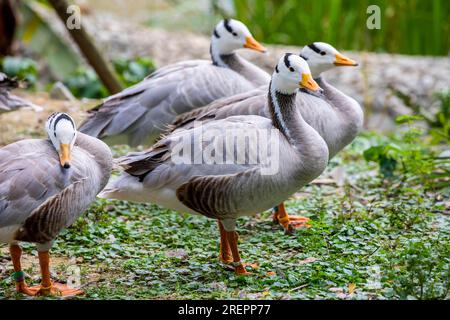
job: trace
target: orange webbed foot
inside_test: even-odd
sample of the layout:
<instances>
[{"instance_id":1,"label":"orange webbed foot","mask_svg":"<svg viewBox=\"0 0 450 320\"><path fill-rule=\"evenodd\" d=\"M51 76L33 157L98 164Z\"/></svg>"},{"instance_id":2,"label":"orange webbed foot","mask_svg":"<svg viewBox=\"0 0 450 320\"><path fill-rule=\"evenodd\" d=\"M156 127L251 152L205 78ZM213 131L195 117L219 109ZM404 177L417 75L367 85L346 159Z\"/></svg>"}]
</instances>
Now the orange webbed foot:
<instances>
[{"instance_id":1,"label":"orange webbed foot","mask_svg":"<svg viewBox=\"0 0 450 320\"><path fill-rule=\"evenodd\" d=\"M247 271L247 267L255 270L259 268L259 265L256 263L239 263L241 264L234 265L232 264L236 275L244 275L246 276L251 275L254 273Z\"/></svg>"},{"instance_id":2,"label":"orange webbed foot","mask_svg":"<svg viewBox=\"0 0 450 320\"><path fill-rule=\"evenodd\" d=\"M248 276L252 275L252 273L247 271L244 264L240 264L240 265L234 267L235 273L236 275L243 276Z\"/></svg>"},{"instance_id":3,"label":"orange webbed foot","mask_svg":"<svg viewBox=\"0 0 450 320\"><path fill-rule=\"evenodd\" d=\"M22 283L17 285L16 290L19 294L20 293L30 296L36 296L39 290L38 288L34 287L28 287L26 284Z\"/></svg>"},{"instance_id":4,"label":"orange webbed foot","mask_svg":"<svg viewBox=\"0 0 450 320\"><path fill-rule=\"evenodd\" d=\"M284 229L286 234L294 234L295 229L306 228L312 227L309 223L310 219L306 217L302 216L288 215L283 204L278 205L280 206L274 208L273 213L273 223L277 223L282 225Z\"/></svg>"},{"instance_id":5,"label":"orange webbed foot","mask_svg":"<svg viewBox=\"0 0 450 320\"><path fill-rule=\"evenodd\" d=\"M30 288L29 289L36 292L35 295L38 296L56 296L67 297L79 295L83 294L85 293L81 290L73 288L70 287L65 284L57 283L53 283L51 287L44 288L42 285L34 286Z\"/></svg>"}]
</instances>

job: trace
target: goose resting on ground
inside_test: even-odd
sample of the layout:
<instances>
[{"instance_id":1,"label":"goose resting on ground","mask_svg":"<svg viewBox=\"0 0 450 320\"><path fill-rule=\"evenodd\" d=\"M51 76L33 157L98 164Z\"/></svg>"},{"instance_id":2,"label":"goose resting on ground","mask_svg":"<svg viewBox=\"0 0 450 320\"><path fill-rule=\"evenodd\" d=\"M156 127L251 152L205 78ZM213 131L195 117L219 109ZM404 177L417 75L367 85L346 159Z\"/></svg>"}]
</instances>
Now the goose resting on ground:
<instances>
[{"instance_id":1,"label":"goose resting on ground","mask_svg":"<svg viewBox=\"0 0 450 320\"><path fill-rule=\"evenodd\" d=\"M326 82L322 77L322 73L337 66L358 66L356 62L344 56L328 43L317 42L304 47L299 54L307 61L313 76L323 90L323 95L311 94L304 90L297 94L297 106L306 122L320 134L327 144L329 151L330 159L355 139L363 124L363 114L361 106L353 99ZM207 106L179 116L170 127L170 131L184 130L192 127L199 122L204 123L238 115L257 115L271 118L269 107L266 103L266 85L254 90L216 101ZM288 216L282 203L274 211L274 220L280 222L287 232L291 232L293 227L299 227L304 226L307 219L303 217Z\"/></svg>"},{"instance_id":2,"label":"goose resting on ground","mask_svg":"<svg viewBox=\"0 0 450 320\"><path fill-rule=\"evenodd\" d=\"M22 108L30 108L37 112L42 111L42 108L24 100L21 98L11 94L10 93L11 90L19 87L19 81L9 78L5 74L0 72L0 114L13 111Z\"/></svg>"},{"instance_id":3,"label":"goose resting on ground","mask_svg":"<svg viewBox=\"0 0 450 320\"><path fill-rule=\"evenodd\" d=\"M220 261L233 264L237 274L247 274L245 268L240 259L235 228L237 218L244 215L253 215L276 205L321 174L326 167L328 160L328 149L321 136L304 121L295 103L297 90L300 86L316 91L321 89L312 78L307 64L299 55L285 54L280 60L273 74L267 97L267 104L271 114L270 119L258 116L237 116L210 122L201 127L178 131L163 138L148 151L131 154L120 158L118 162L125 171L116 179L110 182L100 196L106 198L155 203L175 210L202 215L219 220L221 239ZM231 145L227 154L223 148Z\"/></svg>"},{"instance_id":4,"label":"goose resting on ground","mask_svg":"<svg viewBox=\"0 0 450 320\"><path fill-rule=\"evenodd\" d=\"M254 39L246 26L242 23L235 20L227 19L220 22L216 27L211 38L211 61L203 60L184 61L161 68L136 85L108 98L100 105L88 112L88 118L80 125L80 131L103 140L109 144L119 144L123 143L135 146L142 144L152 144L166 128L178 115L206 105L217 99L254 89L270 81L270 76L264 71L235 54L236 49L246 48L265 53L265 48Z\"/></svg>"},{"instance_id":5,"label":"goose resting on ground","mask_svg":"<svg viewBox=\"0 0 450 320\"><path fill-rule=\"evenodd\" d=\"M59 234L61 230L68 227L87 209L107 183L112 166L112 155L107 145L97 139L81 133L77 133L73 119L65 113L54 113L46 121L46 130L50 140L34 139L23 140L6 146L0 149L0 242L9 243L14 270L17 291L28 295L47 294L73 295L83 293L79 290L72 289L65 285L51 282L49 267L49 250L55 237ZM21 267L21 254L20 241L37 243L37 247L42 276L41 286L27 287Z\"/></svg>"}]
</instances>

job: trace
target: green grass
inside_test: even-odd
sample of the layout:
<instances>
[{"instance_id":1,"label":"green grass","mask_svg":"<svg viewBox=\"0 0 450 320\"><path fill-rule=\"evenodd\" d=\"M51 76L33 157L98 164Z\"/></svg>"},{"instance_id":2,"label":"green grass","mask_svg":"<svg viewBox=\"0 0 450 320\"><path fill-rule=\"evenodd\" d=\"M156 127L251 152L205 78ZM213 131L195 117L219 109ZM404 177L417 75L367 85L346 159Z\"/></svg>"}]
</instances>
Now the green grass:
<instances>
[{"instance_id":1,"label":"green grass","mask_svg":"<svg viewBox=\"0 0 450 320\"><path fill-rule=\"evenodd\" d=\"M236 18L246 23L256 38L269 43L277 43L293 45L303 45L315 41L326 41L341 49L374 51L420 55L448 55L450 48L450 23L448 17L450 13L450 3L446 0L398 0L394 1L384 0L363 0L359 1L349 0L318 0L314 1L296 0L235 0ZM381 30L369 30L365 27L368 16L366 12L368 5L378 5L381 10Z\"/></svg>"},{"instance_id":2,"label":"green grass","mask_svg":"<svg viewBox=\"0 0 450 320\"><path fill-rule=\"evenodd\" d=\"M217 259L219 248L217 227L215 221L199 216L179 214L156 206L99 200L91 207L86 216L58 237L52 251L55 258L64 261L55 268L57 278L65 280L67 266L74 264L80 266L86 299L201 299L205 298L282 299L448 299L450 286L450 222L448 214L448 200L449 186L435 190L432 181L424 183L404 178L399 170L393 178L385 179L380 174L377 163L364 161L363 150L387 141L401 145L400 139L382 137L372 134L364 134L330 163L329 170L339 167L344 169L348 181L343 186L314 184L304 188L298 196L287 202L288 212L307 215L313 220L311 229L300 230L293 236L286 236L278 225L272 225L269 211L254 218L239 219L240 249L245 262L258 262L259 266L250 277L239 277L219 264ZM14 285L10 277L12 269L3 246L4 265L7 269L0 277L0 298L21 298L14 291ZM28 281L36 283L39 275L36 268L25 270L35 277ZM26 245L26 256L37 255L33 245ZM356 288L351 295L348 291L354 284Z\"/></svg>"}]
</instances>

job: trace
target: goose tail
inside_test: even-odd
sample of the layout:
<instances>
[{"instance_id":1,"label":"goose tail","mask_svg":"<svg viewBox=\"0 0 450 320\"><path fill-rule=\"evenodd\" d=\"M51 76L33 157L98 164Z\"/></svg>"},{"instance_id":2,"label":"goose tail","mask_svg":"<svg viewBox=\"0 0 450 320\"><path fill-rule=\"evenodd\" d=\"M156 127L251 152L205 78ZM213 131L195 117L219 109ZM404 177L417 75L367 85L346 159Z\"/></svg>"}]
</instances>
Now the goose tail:
<instances>
[{"instance_id":1,"label":"goose tail","mask_svg":"<svg viewBox=\"0 0 450 320\"><path fill-rule=\"evenodd\" d=\"M124 200L139 202L147 202L142 196L146 193L143 192L143 186L137 177L132 176L126 173L122 173L121 175L117 177L110 180L106 186L98 195L99 198L107 199Z\"/></svg>"}]
</instances>

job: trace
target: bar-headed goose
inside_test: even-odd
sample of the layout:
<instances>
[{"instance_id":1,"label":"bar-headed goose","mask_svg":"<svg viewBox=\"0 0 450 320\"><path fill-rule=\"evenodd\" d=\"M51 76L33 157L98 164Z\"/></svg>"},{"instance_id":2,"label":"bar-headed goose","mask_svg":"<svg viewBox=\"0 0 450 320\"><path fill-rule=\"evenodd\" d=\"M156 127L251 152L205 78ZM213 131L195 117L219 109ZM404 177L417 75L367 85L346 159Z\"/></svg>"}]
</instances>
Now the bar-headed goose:
<instances>
[{"instance_id":1,"label":"bar-headed goose","mask_svg":"<svg viewBox=\"0 0 450 320\"><path fill-rule=\"evenodd\" d=\"M54 113L48 119L45 126L50 140L34 139L23 140L6 146L0 149L0 242L9 243L14 270L17 291L29 295L45 294L74 295L83 292L51 281L49 267L49 250L54 239L62 229L69 227L90 205L95 199L97 194L103 189L109 179L112 166L112 155L107 145L99 140L81 133L77 133L73 119L65 113ZM36 243L42 275L41 286L30 287L26 285L21 267L21 241Z\"/></svg>"},{"instance_id":2,"label":"bar-headed goose","mask_svg":"<svg viewBox=\"0 0 450 320\"><path fill-rule=\"evenodd\" d=\"M322 173L328 163L328 148L318 133L305 122L296 105L297 89L301 86L316 91L321 89L312 78L307 64L299 55L285 54L279 61L274 71L265 102L270 113L270 120L264 117L248 115L207 122L202 126L179 131L163 138L148 151L131 154L118 159L124 171L117 179L111 181L100 196L107 198L156 203L175 210L199 214L219 220L221 239L221 248L220 259L224 262L233 264L237 274L245 274L246 270L241 262L238 250L236 227L236 218L245 215L252 215L272 207L285 199Z\"/></svg>"},{"instance_id":3,"label":"bar-headed goose","mask_svg":"<svg viewBox=\"0 0 450 320\"><path fill-rule=\"evenodd\" d=\"M100 105L88 112L88 117L80 127L80 131L103 140L110 144L118 144L123 143L135 146L141 144L152 144L155 140L178 115L208 104L216 99L251 90L269 82L271 77L264 71L237 55L235 51L241 48L246 48L265 53L265 48L254 39L246 26L237 20L227 19L220 22L216 27L211 38L210 52L212 61L204 60L184 61L161 68L136 85L108 98Z\"/></svg>"},{"instance_id":4,"label":"bar-headed goose","mask_svg":"<svg viewBox=\"0 0 450 320\"><path fill-rule=\"evenodd\" d=\"M22 108L29 108L35 111L42 111L42 108L17 96L11 94L10 91L13 89L18 88L20 84L17 80L9 78L6 74L0 72L0 114L16 110Z\"/></svg>"},{"instance_id":5,"label":"bar-headed goose","mask_svg":"<svg viewBox=\"0 0 450 320\"><path fill-rule=\"evenodd\" d=\"M363 123L363 113L359 104L354 100L326 82L322 77L322 73L337 66L358 66L356 62L339 53L333 46L322 42L317 42L304 47L300 54L308 63L314 78L323 89L323 94L319 95L310 93L303 89L297 96L297 106L306 122L316 130L326 142L329 150L330 158L334 156L354 139L362 127ZM254 90L216 101L207 106L179 116L169 128L173 131L189 128L197 122L213 121L237 115L258 115L270 118L270 111L265 101L267 95L263 92L268 89L264 86ZM274 210L273 219L281 223L287 232L291 232L293 227L303 227L309 219L299 216L288 216L283 203Z\"/></svg>"}]
</instances>

